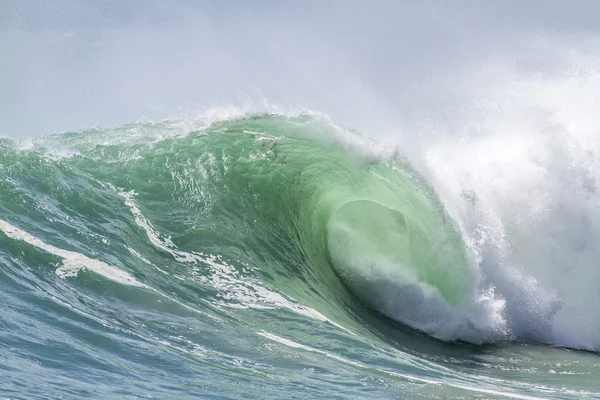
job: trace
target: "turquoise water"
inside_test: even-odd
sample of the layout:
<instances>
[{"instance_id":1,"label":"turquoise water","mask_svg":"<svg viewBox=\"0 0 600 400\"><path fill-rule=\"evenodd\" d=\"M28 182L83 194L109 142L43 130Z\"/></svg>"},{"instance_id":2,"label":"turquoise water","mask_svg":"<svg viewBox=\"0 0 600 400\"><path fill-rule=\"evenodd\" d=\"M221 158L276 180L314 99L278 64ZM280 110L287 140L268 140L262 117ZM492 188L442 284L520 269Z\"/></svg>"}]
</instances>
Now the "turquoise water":
<instances>
[{"instance_id":1,"label":"turquoise water","mask_svg":"<svg viewBox=\"0 0 600 400\"><path fill-rule=\"evenodd\" d=\"M0 396L11 399L82 398L346 399L541 398L600 398L599 359L597 353L562 347L562 342L522 327L523 314L514 318L514 304L487 270L462 225L447 210L432 184L403 157L377 151L377 146L364 137L316 115L274 115L265 114L219 120L167 121L52 135L27 142L0 141Z\"/></svg>"}]
</instances>

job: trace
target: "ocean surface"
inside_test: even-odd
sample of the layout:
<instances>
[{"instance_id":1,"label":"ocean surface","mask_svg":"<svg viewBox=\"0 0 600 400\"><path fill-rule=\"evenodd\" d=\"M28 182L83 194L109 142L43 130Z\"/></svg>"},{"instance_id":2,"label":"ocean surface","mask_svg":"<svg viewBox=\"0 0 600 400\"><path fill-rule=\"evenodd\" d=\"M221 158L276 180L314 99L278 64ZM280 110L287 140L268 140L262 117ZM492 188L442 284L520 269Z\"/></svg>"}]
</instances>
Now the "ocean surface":
<instances>
[{"instance_id":1,"label":"ocean surface","mask_svg":"<svg viewBox=\"0 0 600 400\"><path fill-rule=\"evenodd\" d=\"M536 170L538 186L524 182L523 158L494 166L500 173L482 174L478 145L439 148L422 157L377 142L315 113L260 113L151 122L57 134L21 141L0 139L0 399L451 399L600 399L600 332L597 312L597 254L581 236L595 237L597 159L588 144L579 164L566 160L560 174L551 168ZM517 205L514 193L501 197L508 184L530 194ZM496 180L492 191L488 185L492 174ZM551 184L540 177L555 176ZM574 229L564 221L578 221ZM491 143L497 152L507 150Z\"/></svg>"}]
</instances>

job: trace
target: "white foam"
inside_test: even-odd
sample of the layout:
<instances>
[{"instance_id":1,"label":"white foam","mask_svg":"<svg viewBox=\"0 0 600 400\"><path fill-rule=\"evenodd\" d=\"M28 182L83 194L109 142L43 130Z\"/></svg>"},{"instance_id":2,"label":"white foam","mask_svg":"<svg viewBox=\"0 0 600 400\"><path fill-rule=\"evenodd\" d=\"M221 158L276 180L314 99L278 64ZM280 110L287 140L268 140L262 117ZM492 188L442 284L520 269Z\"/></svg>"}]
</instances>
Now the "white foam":
<instances>
[{"instance_id":1,"label":"white foam","mask_svg":"<svg viewBox=\"0 0 600 400\"><path fill-rule=\"evenodd\" d=\"M42 250L57 256L63 259L63 264L54 272L62 278L76 276L81 269L85 268L110 280L121 284L142 287L147 287L128 273L124 271L98 260L90 258L82 254L75 252L62 249L56 247L45 243L39 239L1 219L0 222L0 230L8 237L14 240L18 240L23 241Z\"/></svg>"}]
</instances>

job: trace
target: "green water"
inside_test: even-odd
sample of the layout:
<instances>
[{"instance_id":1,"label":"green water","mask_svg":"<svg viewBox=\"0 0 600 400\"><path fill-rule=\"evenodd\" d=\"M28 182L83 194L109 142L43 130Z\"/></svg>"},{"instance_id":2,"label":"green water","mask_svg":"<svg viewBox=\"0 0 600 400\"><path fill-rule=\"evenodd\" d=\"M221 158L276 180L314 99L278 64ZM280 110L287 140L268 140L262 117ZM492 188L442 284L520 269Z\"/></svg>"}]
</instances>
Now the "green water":
<instances>
[{"instance_id":1,"label":"green water","mask_svg":"<svg viewBox=\"0 0 600 400\"><path fill-rule=\"evenodd\" d=\"M0 395L9 398L341 398L592 398L600 396L597 374L600 358L595 354L526 342L515 336L503 313L504 299L492 296L471 248L463 238L460 226L446 211L434 188L404 158L380 155L364 137L317 116L255 115L220 121L172 121L137 124L49 136L27 143L0 140L0 380Z\"/></svg>"}]
</instances>

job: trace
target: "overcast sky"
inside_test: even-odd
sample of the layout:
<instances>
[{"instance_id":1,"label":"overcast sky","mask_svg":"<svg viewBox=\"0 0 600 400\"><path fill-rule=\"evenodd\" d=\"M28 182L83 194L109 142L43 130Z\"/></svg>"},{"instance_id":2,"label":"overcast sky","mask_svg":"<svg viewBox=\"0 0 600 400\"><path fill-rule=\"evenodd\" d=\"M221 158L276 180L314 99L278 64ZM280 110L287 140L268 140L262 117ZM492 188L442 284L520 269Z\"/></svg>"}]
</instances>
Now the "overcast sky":
<instances>
[{"instance_id":1,"label":"overcast sky","mask_svg":"<svg viewBox=\"0 0 600 400\"><path fill-rule=\"evenodd\" d=\"M7 1L0 3L0 136L19 138L96 126L116 125L137 120L198 115L210 108L238 106L259 109L266 103L290 110L305 108L325 113L343 123L361 129L385 129L402 125L453 97L446 84L462 72L473 70L493 59L511 58L531 69L555 68L555 54L547 49L558 37L566 43L594 42L599 25L600 2L496 1L374 1L120 1Z\"/></svg>"}]
</instances>

